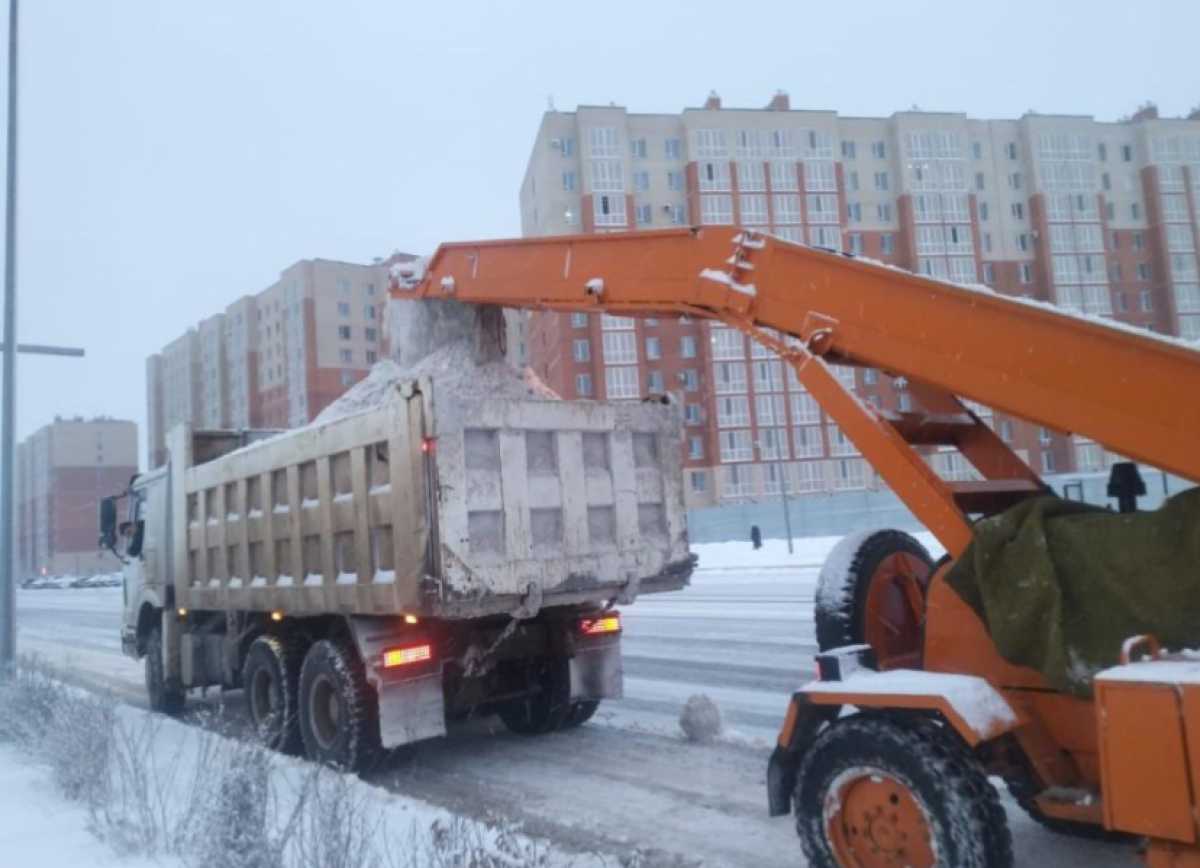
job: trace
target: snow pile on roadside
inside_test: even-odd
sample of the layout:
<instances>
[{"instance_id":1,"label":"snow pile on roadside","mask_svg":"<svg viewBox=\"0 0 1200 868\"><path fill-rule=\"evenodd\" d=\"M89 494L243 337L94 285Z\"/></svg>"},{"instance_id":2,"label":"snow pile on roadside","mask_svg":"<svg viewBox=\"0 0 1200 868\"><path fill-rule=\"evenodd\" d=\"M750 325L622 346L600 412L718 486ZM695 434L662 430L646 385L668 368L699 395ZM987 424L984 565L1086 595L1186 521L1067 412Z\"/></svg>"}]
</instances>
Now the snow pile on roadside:
<instances>
[{"instance_id":1,"label":"snow pile on roadside","mask_svg":"<svg viewBox=\"0 0 1200 868\"><path fill-rule=\"evenodd\" d=\"M509 825L470 820L418 800L389 793L354 776L281 755L212 730L220 721L203 719L194 727L61 684L50 669L24 667L13 681L0 685L0 780L6 781L6 793L0 795L0 815L11 778L28 779L30 766L65 811L51 810L52 817L79 815L80 824L61 832L71 842L84 835L84 824L114 855L154 860L156 864L242 868L286 868L327 864L350 868L422 868L426 866L472 865L478 868L545 868L610 864L598 855L565 854ZM59 834L36 838L0 817L0 853L19 852L29 857L19 864L98 864L100 859L59 862Z\"/></svg>"},{"instance_id":2,"label":"snow pile on roadside","mask_svg":"<svg viewBox=\"0 0 1200 868\"><path fill-rule=\"evenodd\" d=\"M704 743L712 742L722 731L722 722L719 708L713 700L703 693L690 696L682 710L679 721L680 727L689 741Z\"/></svg>"}]
</instances>

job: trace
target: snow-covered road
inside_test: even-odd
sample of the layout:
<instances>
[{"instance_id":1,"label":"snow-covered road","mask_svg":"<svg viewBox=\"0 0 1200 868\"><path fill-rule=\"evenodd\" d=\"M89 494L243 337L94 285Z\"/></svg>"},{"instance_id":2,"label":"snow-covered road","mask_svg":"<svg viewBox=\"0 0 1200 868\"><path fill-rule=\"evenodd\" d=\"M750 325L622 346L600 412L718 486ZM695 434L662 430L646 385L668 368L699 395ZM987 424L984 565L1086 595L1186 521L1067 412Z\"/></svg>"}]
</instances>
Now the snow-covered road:
<instances>
[{"instance_id":1,"label":"snow-covered road","mask_svg":"<svg viewBox=\"0 0 1200 868\"><path fill-rule=\"evenodd\" d=\"M625 611L625 699L606 703L591 724L574 731L532 739L511 736L494 720L477 721L455 728L448 738L418 746L374 776L378 784L475 816L498 816L522 822L529 833L548 837L564 848L617 854L642 850L646 865L797 866L801 860L791 821L765 816L765 763L791 689L810 675L813 650L812 597L820 561L833 541L805 540L791 559L776 540L757 553L745 545L698 546L702 566L685 592L641 598ZM120 590L21 591L18 600L21 650L70 667L82 679L142 705L141 666L119 655ZM1006 797L1019 865L1133 866L1139 863L1130 848L1069 840L1050 834L1031 822ZM705 693L719 704L728 732L719 743L701 746L683 741L676 723L682 704L693 693Z\"/></svg>"}]
</instances>

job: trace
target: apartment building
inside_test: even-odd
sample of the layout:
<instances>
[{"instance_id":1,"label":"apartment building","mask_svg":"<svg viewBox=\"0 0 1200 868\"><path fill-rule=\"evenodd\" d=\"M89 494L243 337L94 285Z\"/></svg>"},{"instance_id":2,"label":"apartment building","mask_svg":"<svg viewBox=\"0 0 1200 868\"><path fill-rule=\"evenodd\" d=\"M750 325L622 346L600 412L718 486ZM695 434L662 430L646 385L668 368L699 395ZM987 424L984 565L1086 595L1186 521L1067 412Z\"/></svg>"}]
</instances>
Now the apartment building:
<instances>
[{"instance_id":1,"label":"apartment building","mask_svg":"<svg viewBox=\"0 0 1200 868\"><path fill-rule=\"evenodd\" d=\"M1196 280L1200 191L1200 115L1162 119L1151 105L1115 123L1082 116L1027 114L1016 120L981 120L959 113L903 111L886 118L843 117L832 111L793 110L786 94L778 93L764 109L724 108L715 93L701 106L673 114L639 114L611 104L543 115L520 192L522 233L536 235L727 224L752 226L787 240L871 257L909 270L1053 303L1171 335L1200 340L1200 283ZM663 390L679 393L685 408L689 494L693 506L779 493L875 487L880 484L857 451L775 356L719 324L537 312L527 327L531 365L564 397L631 398ZM1096 444L975 408L1041 473L1102 469L1114 459ZM883 408L907 410L913 404L903 379L846 367L837 372L863 399ZM973 472L955 451L929 455L929 461L947 479L971 479Z\"/></svg>"},{"instance_id":2,"label":"apartment building","mask_svg":"<svg viewBox=\"0 0 1200 868\"><path fill-rule=\"evenodd\" d=\"M120 568L113 556L98 551L98 511L100 498L122 492L138 469L136 423L105 418L87 419L57 419L18 444L16 458L16 574L20 579L40 574L70 574L84 576Z\"/></svg>"},{"instance_id":3,"label":"apartment building","mask_svg":"<svg viewBox=\"0 0 1200 868\"><path fill-rule=\"evenodd\" d=\"M278 280L257 294L247 295L190 329L147 360L148 461L152 468L166 461L165 438L172 426L185 422L204 428L286 428L305 424L364 375L381 356L383 342L382 325L388 294L388 269L392 264L414 260L410 254L397 253L368 265L320 259L304 259L283 270Z\"/></svg>"}]
</instances>

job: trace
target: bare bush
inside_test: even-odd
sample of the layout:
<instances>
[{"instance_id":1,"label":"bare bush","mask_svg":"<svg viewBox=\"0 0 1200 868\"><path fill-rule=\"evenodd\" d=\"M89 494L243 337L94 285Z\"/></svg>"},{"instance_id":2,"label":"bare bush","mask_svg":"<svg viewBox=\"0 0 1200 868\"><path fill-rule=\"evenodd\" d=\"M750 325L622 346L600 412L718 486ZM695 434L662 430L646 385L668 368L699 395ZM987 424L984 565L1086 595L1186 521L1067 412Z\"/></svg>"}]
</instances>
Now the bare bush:
<instances>
[{"instance_id":1,"label":"bare bush","mask_svg":"<svg viewBox=\"0 0 1200 868\"><path fill-rule=\"evenodd\" d=\"M505 824L491 825L456 816L447 820L439 819L428 825L413 823L402 841L389 837L385 839L386 868L547 868L551 863L549 849L541 842L523 837L513 826Z\"/></svg>"}]
</instances>

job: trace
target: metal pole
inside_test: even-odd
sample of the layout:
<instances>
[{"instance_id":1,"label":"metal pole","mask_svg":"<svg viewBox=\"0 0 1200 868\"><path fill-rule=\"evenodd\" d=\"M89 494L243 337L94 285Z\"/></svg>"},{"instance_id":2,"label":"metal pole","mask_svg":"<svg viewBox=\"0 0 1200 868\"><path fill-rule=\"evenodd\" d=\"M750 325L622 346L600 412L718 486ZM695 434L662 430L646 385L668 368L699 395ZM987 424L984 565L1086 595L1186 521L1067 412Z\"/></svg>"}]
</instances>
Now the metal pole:
<instances>
[{"instance_id":1,"label":"metal pole","mask_svg":"<svg viewBox=\"0 0 1200 868\"><path fill-rule=\"evenodd\" d=\"M793 555L793 538L788 497L786 489L786 483L785 466L782 459L778 459L776 464L780 481L780 490L784 520L787 537L788 553Z\"/></svg>"},{"instance_id":2,"label":"metal pole","mask_svg":"<svg viewBox=\"0 0 1200 868\"><path fill-rule=\"evenodd\" d=\"M7 144L5 246L3 389L2 425L0 432L0 536L4 555L0 558L0 677L7 677L13 669L16 650L14 558L14 473L15 400L16 330L16 266L17 98L18 0L10 0L7 109Z\"/></svg>"}]
</instances>

